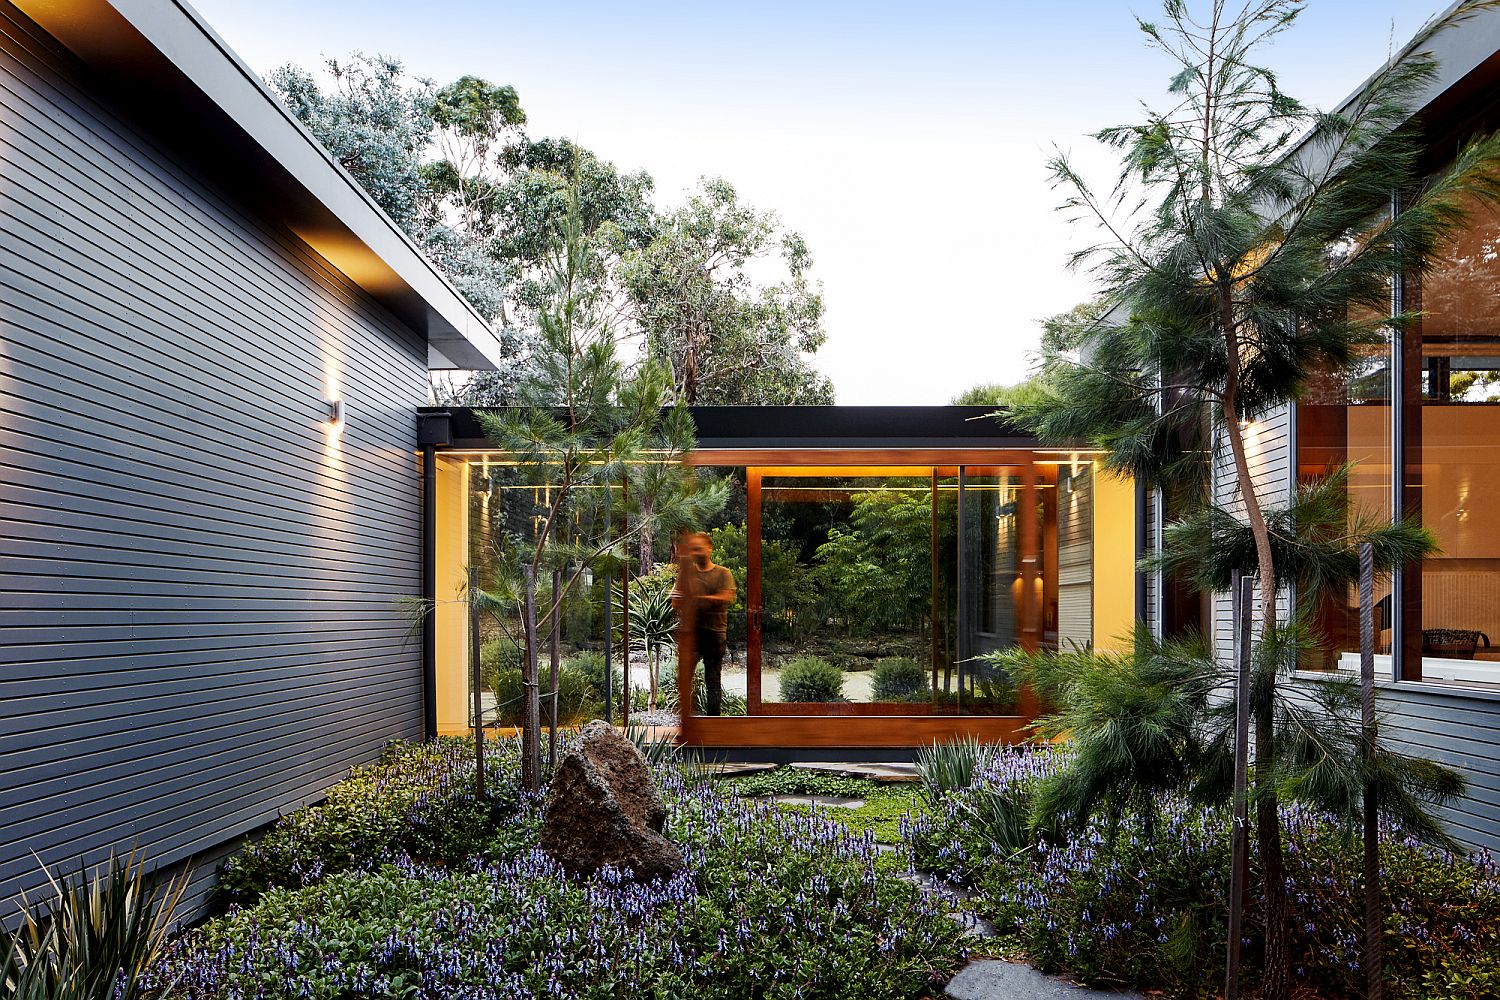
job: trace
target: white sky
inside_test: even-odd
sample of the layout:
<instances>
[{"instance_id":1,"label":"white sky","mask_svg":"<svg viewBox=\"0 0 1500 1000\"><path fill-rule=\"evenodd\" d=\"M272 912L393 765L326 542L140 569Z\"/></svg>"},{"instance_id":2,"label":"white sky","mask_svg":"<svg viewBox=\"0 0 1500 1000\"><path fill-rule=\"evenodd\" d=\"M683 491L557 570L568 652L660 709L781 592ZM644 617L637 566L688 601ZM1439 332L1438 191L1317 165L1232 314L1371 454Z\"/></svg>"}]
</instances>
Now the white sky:
<instances>
[{"instance_id":1,"label":"white sky","mask_svg":"<svg viewBox=\"0 0 1500 1000\"><path fill-rule=\"evenodd\" d=\"M356 50L399 56L412 72L444 83L467 72L517 87L533 134L572 137L625 170L646 169L656 180L658 205L675 203L700 175L721 174L755 207L774 210L807 238L826 298L829 339L815 363L834 380L839 403L936 404L975 383L1021 379L1038 341L1040 320L1089 296L1088 280L1065 270L1066 255L1088 239L1053 211L1060 198L1049 187L1044 163L1054 142L1102 168L1086 132L1133 120L1136 102L1159 97L1171 66L1141 44L1131 11L1154 17L1156 5L1093 0L909 3L562 3L519 5L482 0L256 0L195 0L195 6L251 67L263 73L289 60L309 67ZM1289 93L1315 103L1331 105L1359 84L1437 8L1434 0L1314 0L1300 23L1267 55Z\"/></svg>"}]
</instances>

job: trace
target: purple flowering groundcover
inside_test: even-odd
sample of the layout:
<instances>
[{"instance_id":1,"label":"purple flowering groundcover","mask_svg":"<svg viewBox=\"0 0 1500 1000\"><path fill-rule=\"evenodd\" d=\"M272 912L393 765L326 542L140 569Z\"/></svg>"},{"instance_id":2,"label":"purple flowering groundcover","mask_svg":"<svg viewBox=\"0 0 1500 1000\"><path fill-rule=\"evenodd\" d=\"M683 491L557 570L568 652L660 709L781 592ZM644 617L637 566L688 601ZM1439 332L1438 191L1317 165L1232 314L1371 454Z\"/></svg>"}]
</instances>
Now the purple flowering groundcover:
<instances>
[{"instance_id":1,"label":"purple flowering groundcover","mask_svg":"<svg viewBox=\"0 0 1500 1000\"><path fill-rule=\"evenodd\" d=\"M1064 764L1062 751L1009 750L990 755L969 790L953 794L937 811L909 819L903 832L915 864L971 886L978 911L993 922L1011 948L1047 971L1065 972L1092 984L1157 990L1170 997L1212 997L1223 989L1229 863L1228 812L1164 796L1149 825L1139 814L1096 819L1075 835L1039 838L1029 850L999 851L976 830L961 802L987 793L1023 797ZM1500 996L1500 868L1486 852L1456 857L1387 828L1382 851L1383 883L1387 893L1387 996L1443 1000L1475 1000ZM1299 917L1294 944L1300 986L1311 999L1363 996L1361 847L1348 830L1329 817L1292 805L1284 809L1288 890ZM1246 945L1252 979L1260 940L1257 914L1251 909Z\"/></svg>"},{"instance_id":2,"label":"purple flowering groundcover","mask_svg":"<svg viewBox=\"0 0 1500 1000\"><path fill-rule=\"evenodd\" d=\"M541 801L517 792L515 745L495 745L488 776L497 798L482 807L472 798L472 750L456 742L394 748L380 764L359 771L322 806L294 815L231 864L226 874L236 906L181 938L154 976L156 996L188 1000L274 998L454 998L849 998L902 1000L930 995L964 960L959 930L939 901L889 871L871 837L852 834L824 817L783 812L669 763L656 771L670 809L667 833L684 848L689 868L674 879L639 885L608 869L590 880L572 879L536 847Z\"/></svg>"}]
</instances>

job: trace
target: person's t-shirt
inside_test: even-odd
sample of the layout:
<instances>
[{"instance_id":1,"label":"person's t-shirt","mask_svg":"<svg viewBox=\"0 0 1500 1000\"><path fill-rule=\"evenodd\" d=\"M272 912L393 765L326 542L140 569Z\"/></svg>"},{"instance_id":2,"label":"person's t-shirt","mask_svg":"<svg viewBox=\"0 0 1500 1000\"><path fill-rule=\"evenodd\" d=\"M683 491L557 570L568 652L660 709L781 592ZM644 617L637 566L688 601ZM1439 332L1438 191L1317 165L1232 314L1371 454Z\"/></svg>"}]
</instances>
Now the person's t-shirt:
<instances>
[{"instance_id":1,"label":"person's t-shirt","mask_svg":"<svg viewBox=\"0 0 1500 1000\"><path fill-rule=\"evenodd\" d=\"M689 574L687 593L695 600L696 627L723 634L727 632L727 613L729 604L722 602L710 602L700 599L705 595L720 593L727 590L733 592L735 585L732 573L725 567L715 564L706 569L690 567L685 571Z\"/></svg>"}]
</instances>

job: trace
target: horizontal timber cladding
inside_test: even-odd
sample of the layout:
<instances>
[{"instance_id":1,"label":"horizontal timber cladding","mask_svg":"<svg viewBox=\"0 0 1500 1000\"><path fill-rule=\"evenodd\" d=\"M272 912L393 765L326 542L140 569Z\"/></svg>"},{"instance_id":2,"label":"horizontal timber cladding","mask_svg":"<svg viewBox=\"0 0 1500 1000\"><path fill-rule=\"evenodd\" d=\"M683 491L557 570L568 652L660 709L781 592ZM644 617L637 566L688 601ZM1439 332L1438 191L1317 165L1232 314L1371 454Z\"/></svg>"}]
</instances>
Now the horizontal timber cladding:
<instances>
[{"instance_id":1,"label":"horizontal timber cladding","mask_svg":"<svg viewBox=\"0 0 1500 1000\"><path fill-rule=\"evenodd\" d=\"M1430 684L1383 684L1379 691L1383 737L1407 753L1429 758L1456 768L1468 781L1467 795L1442 812L1454 837L1470 845L1500 853L1500 692L1472 692Z\"/></svg>"},{"instance_id":2,"label":"horizontal timber cladding","mask_svg":"<svg viewBox=\"0 0 1500 1000\"><path fill-rule=\"evenodd\" d=\"M1500 853L1500 688L1465 688L1432 683L1378 682L1377 697L1382 739L1402 753L1430 759L1454 768L1467 780L1466 795L1439 811L1451 835L1468 846ZM1298 674L1298 690L1306 690L1325 681L1312 674Z\"/></svg>"},{"instance_id":3,"label":"horizontal timber cladding","mask_svg":"<svg viewBox=\"0 0 1500 1000\"><path fill-rule=\"evenodd\" d=\"M1245 430L1246 455L1257 497L1263 508L1285 505L1291 497L1293 480L1292 411L1284 407L1249 423ZM1230 447L1223 429L1217 431L1213 471L1213 490L1215 502L1243 518L1244 506ZM1214 594L1212 604L1214 649L1224 662L1232 661L1234 653L1234 634L1230 594L1226 592ZM1285 593L1278 595L1278 617L1282 622L1287 619L1291 607Z\"/></svg>"},{"instance_id":4,"label":"horizontal timber cladding","mask_svg":"<svg viewBox=\"0 0 1500 1000\"><path fill-rule=\"evenodd\" d=\"M139 845L160 865L213 864L236 839L320 795L352 765L372 759L391 740L421 735L421 671L402 601L420 593L420 480L413 412L426 398L426 343L294 237L237 206L105 102L85 73L55 52L25 19L0 1L0 707L0 908L42 883L36 860L69 869ZM328 398L344 401L343 428L328 427ZM200 901L211 879L198 871L192 897Z\"/></svg>"}]
</instances>

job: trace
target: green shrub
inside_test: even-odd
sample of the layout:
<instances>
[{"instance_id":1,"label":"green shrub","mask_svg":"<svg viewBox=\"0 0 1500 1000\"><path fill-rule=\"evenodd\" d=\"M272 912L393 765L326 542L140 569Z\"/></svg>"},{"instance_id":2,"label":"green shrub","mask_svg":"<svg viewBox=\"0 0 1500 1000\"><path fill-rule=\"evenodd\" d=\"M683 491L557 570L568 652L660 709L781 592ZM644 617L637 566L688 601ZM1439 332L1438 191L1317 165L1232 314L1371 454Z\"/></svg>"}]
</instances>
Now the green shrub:
<instances>
[{"instance_id":1,"label":"green shrub","mask_svg":"<svg viewBox=\"0 0 1500 1000\"><path fill-rule=\"evenodd\" d=\"M523 654L519 643L507 634L484 642L480 648L480 675L482 687L495 693L498 684L502 683L502 675L504 671L515 671L518 677L522 664Z\"/></svg>"},{"instance_id":2,"label":"green shrub","mask_svg":"<svg viewBox=\"0 0 1500 1000\"><path fill-rule=\"evenodd\" d=\"M335 872L368 870L396 853L424 861L450 863L465 859L490 841L495 815L513 815L519 807L519 768L510 768L514 754L507 749L514 741L492 741L486 769L489 800L481 805L474 798L474 749L468 738L446 738L423 744L392 744L377 762L353 769L349 778L331 788L322 804L293 812L227 862L218 881L218 900L224 904L251 904L270 888L309 885Z\"/></svg>"},{"instance_id":3,"label":"green shrub","mask_svg":"<svg viewBox=\"0 0 1500 1000\"><path fill-rule=\"evenodd\" d=\"M486 712L485 725L520 726L524 717L524 705L522 675L520 667L499 668L487 677L485 685L494 696L494 706Z\"/></svg>"},{"instance_id":4,"label":"green shrub","mask_svg":"<svg viewBox=\"0 0 1500 1000\"><path fill-rule=\"evenodd\" d=\"M572 725L588 721L601 711L602 699L596 700L590 677L571 663L563 663L560 668L558 682L558 725ZM493 715L486 713L486 725L521 726L524 716L523 688L520 668L500 670L494 678L491 690L495 696L496 706ZM544 661L539 670L541 716L544 723L550 720L550 665Z\"/></svg>"},{"instance_id":5,"label":"green shrub","mask_svg":"<svg viewBox=\"0 0 1500 1000\"><path fill-rule=\"evenodd\" d=\"M890 657L877 660L872 677L872 693L874 701L887 702L907 702L926 701L930 698L929 673L925 667L914 659L902 657Z\"/></svg>"},{"instance_id":6,"label":"green shrub","mask_svg":"<svg viewBox=\"0 0 1500 1000\"><path fill-rule=\"evenodd\" d=\"M820 657L802 656L792 660L783 667L780 673L780 694L782 702L832 702L842 700L844 673L838 668Z\"/></svg>"},{"instance_id":7,"label":"green shrub","mask_svg":"<svg viewBox=\"0 0 1500 1000\"><path fill-rule=\"evenodd\" d=\"M602 706L605 686L605 658L602 652L585 651L576 653L564 660L563 669L571 669L585 678L590 690L590 696L595 703ZM614 665L615 681L619 683L621 667L617 661Z\"/></svg>"}]
</instances>

